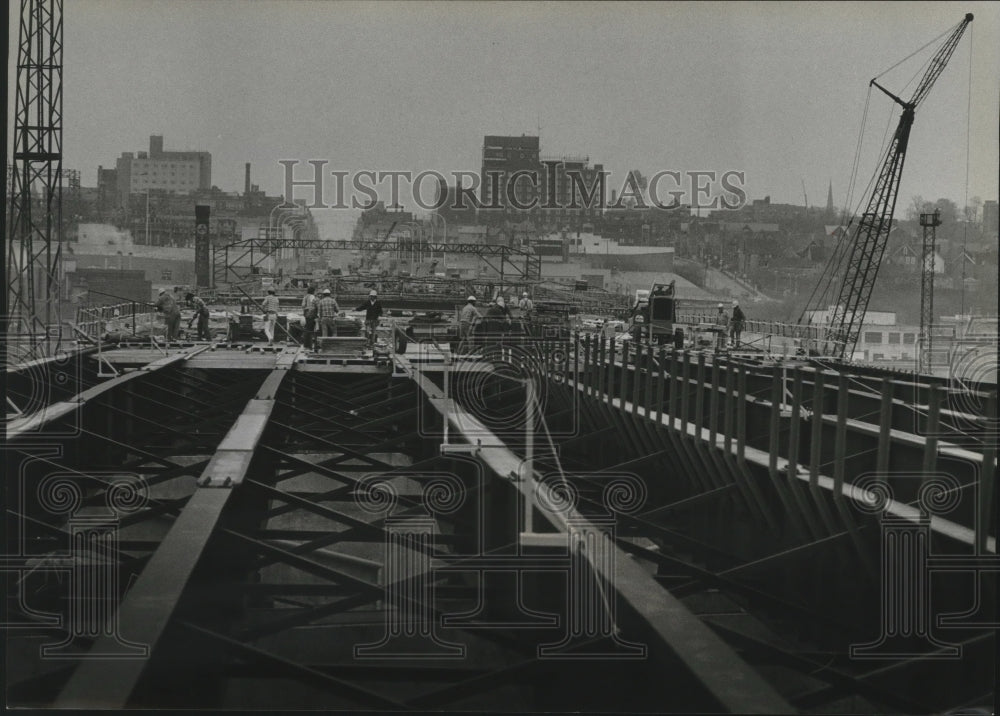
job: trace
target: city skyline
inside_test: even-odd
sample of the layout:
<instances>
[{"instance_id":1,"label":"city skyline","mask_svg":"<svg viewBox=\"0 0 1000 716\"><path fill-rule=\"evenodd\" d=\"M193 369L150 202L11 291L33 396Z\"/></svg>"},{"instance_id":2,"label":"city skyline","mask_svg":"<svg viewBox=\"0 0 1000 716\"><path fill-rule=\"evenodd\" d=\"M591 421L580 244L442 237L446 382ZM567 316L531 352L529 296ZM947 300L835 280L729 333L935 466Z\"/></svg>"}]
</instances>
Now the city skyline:
<instances>
[{"instance_id":1,"label":"city skyline","mask_svg":"<svg viewBox=\"0 0 1000 716\"><path fill-rule=\"evenodd\" d=\"M997 198L998 116L1000 10L985 3L738 5L687 3L621 6L550 4L231 2L80 0L65 6L64 168L80 169L83 184L96 185L97 165L111 167L123 151L142 151L150 134L163 135L169 149L211 151L214 184L227 191L241 191L245 161L253 165L253 182L270 194L283 193L281 159L322 160L343 171L478 171L484 135L538 135L543 155L587 155L621 180L628 171L744 171L749 200L770 196L773 202L825 206L829 182L838 208L844 206L869 80L928 43L925 50L878 80L904 98L939 42L931 42L971 11L977 16L941 78L918 110L896 215L916 195L951 198L960 206L975 197ZM857 204L879 158L877 150L900 113L890 100L875 88L869 98L867 129L851 206ZM354 220L350 217L316 217L323 225ZM16 52L17 22L11 22L10 52ZM968 193L966 197L966 120L969 133Z\"/></svg>"}]
</instances>

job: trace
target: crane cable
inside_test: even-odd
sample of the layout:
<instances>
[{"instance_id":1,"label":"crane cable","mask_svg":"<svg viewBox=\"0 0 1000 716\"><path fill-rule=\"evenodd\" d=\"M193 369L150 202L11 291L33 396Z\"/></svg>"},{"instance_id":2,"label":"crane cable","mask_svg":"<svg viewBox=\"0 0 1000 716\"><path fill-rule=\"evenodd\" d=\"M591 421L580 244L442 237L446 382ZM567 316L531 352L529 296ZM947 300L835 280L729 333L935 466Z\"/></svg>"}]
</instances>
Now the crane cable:
<instances>
[{"instance_id":1,"label":"crane cable","mask_svg":"<svg viewBox=\"0 0 1000 716\"><path fill-rule=\"evenodd\" d=\"M843 248L848 231L844 230L839 236L836 244L831 253L820 279L813 288L803 311L799 316L798 323L802 324L806 314L810 308L820 308L813 303L818 293L821 304L829 290L829 286L840 265L841 261L834 263L838 256L842 256ZM843 212L840 224L848 223L849 207L852 201L853 191L857 176L872 91L873 86L869 85L858 135L851 173L847 190ZM791 314L786 314L786 320L790 322Z\"/></svg>"},{"instance_id":2,"label":"crane cable","mask_svg":"<svg viewBox=\"0 0 1000 716\"><path fill-rule=\"evenodd\" d=\"M834 279L841 269L850 249L850 230L865 198L876 180L879 173L878 168L884 164L889 148L889 132L894 114L890 110L878 154L880 161L852 212L851 207L858 174L860 167L860 160L870 103L872 84L869 85L844 209L845 214L841 223L848 222L828 260L821 279L814 288L806 304L806 308L800 316L798 323L802 323L809 308L822 308L813 304L818 295L819 303L828 303L833 299L832 292ZM956 24L885 70L876 75L874 79L882 77L954 31L959 26ZM921 73L925 72L933 58L928 58L917 69L902 89L908 88ZM963 276L963 306L964 304L964 274ZM971 73L971 53L970 55L970 75ZM968 143L967 145L967 165L968 163ZM963 273L966 266L963 260Z\"/></svg>"},{"instance_id":3,"label":"crane cable","mask_svg":"<svg viewBox=\"0 0 1000 716\"><path fill-rule=\"evenodd\" d=\"M878 79L913 57L918 54L931 45L938 41L942 38L954 32L961 23L959 22L930 41L909 55L882 72L876 75L874 79Z\"/></svg>"},{"instance_id":4,"label":"crane cable","mask_svg":"<svg viewBox=\"0 0 1000 716\"><path fill-rule=\"evenodd\" d=\"M971 89L973 66L973 34L970 26L969 37L969 65L966 134L966 163L964 197L964 209L968 207L969 171L970 165L971 103ZM964 315L965 311L966 283L966 269L967 263L966 258L969 217L967 215L963 227L963 251L960 259L962 266L962 276L960 298L960 315Z\"/></svg>"}]
</instances>

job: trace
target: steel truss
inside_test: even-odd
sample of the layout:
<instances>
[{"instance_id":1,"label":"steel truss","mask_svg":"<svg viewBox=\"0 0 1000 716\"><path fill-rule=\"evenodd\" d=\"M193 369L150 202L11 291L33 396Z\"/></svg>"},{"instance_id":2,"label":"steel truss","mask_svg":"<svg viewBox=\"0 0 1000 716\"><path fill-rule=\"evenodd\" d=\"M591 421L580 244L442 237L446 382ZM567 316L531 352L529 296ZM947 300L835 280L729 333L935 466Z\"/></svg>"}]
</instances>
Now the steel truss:
<instances>
[{"instance_id":1,"label":"steel truss","mask_svg":"<svg viewBox=\"0 0 1000 716\"><path fill-rule=\"evenodd\" d=\"M63 45L62 0L21 0L15 100L13 159L9 199L8 254L4 318L6 322L7 350L12 363L52 355L59 349L60 328L59 311L60 290L62 142L62 59Z\"/></svg>"},{"instance_id":2,"label":"steel truss","mask_svg":"<svg viewBox=\"0 0 1000 716\"><path fill-rule=\"evenodd\" d=\"M222 284L230 282L239 283L246 281L261 271L261 267L281 249L312 250L348 250L369 253L411 251L411 243L369 240L274 239L263 237L245 239L213 248L213 275L216 289ZM465 243L430 243L420 242L420 250L433 255L458 254L477 256L503 279L535 281L541 279L541 258L532 252L501 245Z\"/></svg>"},{"instance_id":3,"label":"steel truss","mask_svg":"<svg viewBox=\"0 0 1000 716\"><path fill-rule=\"evenodd\" d=\"M613 346L579 338L554 355L550 342L533 361L530 346L479 347L479 356L457 362L446 382L443 366L427 366L412 377L305 372L279 355L272 369L206 370L174 360L83 402L80 439L61 441L63 455L16 448L14 471L40 481L62 471L79 485L86 510L106 503L114 476L137 475L147 483L150 498L116 522L117 542L105 552L122 575L113 599L122 641L151 646L152 659L44 663L40 671L11 674L13 699L20 703L91 704L170 707L479 708L690 710L825 709L921 712L977 703L989 688L992 630L972 624L951 641L963 647L962 659L888 658L876 662L848 658L851 646L868 642L880 626L878 555L882 527L877 516L854 509L845 495L862 470L881 465L891 450L893 465L928 473L942 471L986 485L994 478L995 448L983 437L958 451L946 444L961 426L942 404L951 388L797 366L787 372L768 364L644 349L616 355ZM618 512L612 539L628 578L614 584L611 601L622 599L615 621L625 642L660 644L645 661L540 659L538 644L558 642L564 633L545 618L560 613L560 586L544 570L559 563L536 514L537 547L524 554L516 511L533 480L510 481L529 454L535 481L556 476L572 485L579 519L599 521L608 506L608 480L635 477L646 499L635 509ZM352 647L384 648L395 618L408 614L437 630L441 649L465 648L460 659L365 660ZM65 586L31 575L32 599L9 602L28 625L12 648L35 647L47 628L36 612L65 613ZM29 504L17 512L28 529L33 560L51 559L74 526ZM434 515L436 527L409 546L410 559L435 566L428 572L395 573L385 551L402 525ZM994 530L989 520L975 536L934 525L935 555L963 550L989 570L989 555L971 549ZM996 586L987 570L973 587L932 586L938 612L965 610L976 589L988 605ZM370 512L360 507L375 478L395 486L396 509ZM459 508L434 512L429 496L441 479L452 483ZM120 642L75 630L72 648L95 655ZM684 647L706 627L713 632L715 663ZM526 377L535 379L536 430L526 437ZM965 525L992 504L989 496L977 507L960 500L953 519ZM515 579L481 571L513 564L541 572ZM941 438L916 441L901 426L922 411L921 430ZM571 642L564 657L606 645L606 637ZM756 691L725 685L731 670L747 674ZM504 630L482 628L513 613L526 622ZM889 479L901 504L915 499L901 480ZM439 451L445 419L453 426L447 455ZM984 471L978 476L967 467L978 455ZM586 577L601 584L599 564Z\"/></svg>"}]
</instances>

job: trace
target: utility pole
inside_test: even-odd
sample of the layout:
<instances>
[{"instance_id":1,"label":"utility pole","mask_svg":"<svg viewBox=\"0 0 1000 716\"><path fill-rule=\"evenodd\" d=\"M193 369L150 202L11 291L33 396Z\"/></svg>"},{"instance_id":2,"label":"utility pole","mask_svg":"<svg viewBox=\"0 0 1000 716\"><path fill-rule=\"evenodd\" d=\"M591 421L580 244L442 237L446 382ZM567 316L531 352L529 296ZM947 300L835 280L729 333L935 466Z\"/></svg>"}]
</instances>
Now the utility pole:
<instances>
[{"instance_id":1,"label":"utility pole","mask_svg":"<svg viewBox=\"0 0 1000 716\"><path fill-rule=\"evenodd\" d=\"M932 333L931 329L934 319L933 299L934 287L936 229L940 224L940 210L930 213L921 213L919 220L920 224L923 228L923 246L921 272L920 348L918 352L918 368L920 372L930 369L932 361Z\"/></svg>"}]
</instances>

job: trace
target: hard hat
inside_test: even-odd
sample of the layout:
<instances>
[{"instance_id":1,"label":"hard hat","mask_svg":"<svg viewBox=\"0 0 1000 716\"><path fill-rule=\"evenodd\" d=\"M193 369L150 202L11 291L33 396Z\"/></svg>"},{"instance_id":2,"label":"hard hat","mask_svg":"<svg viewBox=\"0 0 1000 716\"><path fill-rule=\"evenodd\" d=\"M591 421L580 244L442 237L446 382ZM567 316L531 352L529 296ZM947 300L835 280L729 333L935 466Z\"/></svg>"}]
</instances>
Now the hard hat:
<instances>
[{"instance_id":1,"label":"hard hat","mask_svg":"<svg viewBox=\"0 0 1000 716\"><path fill-rule=\"evenodd\" d=\"M374 290L370 290L369 295L370 297L374 297L377 296L377 292Z\"/></svg>"},{"instance_id":2,"label":"hard hat","mask_svg":"<svg viewBox=\"0 0 1000 716\"><path fill-rule=\"evenodd\" d=\"M331 294L331 290L329 288L325 288L322 292L323 295L327 295Z\"/></svg>"},{"instance_id":3,"label":"hard hat","mask_svg":"<svg viewBox=\"0 0 1000 716\"><path fill-rule=\"evenodd\" d=\"M267 293L272 294L276 293L275 292L275 290L273 287L267 289Z\"/></svg>"},{"instance_id":4,"label":"hard hat","mask_svg":"<svg viewBox=\"0 0 1000 716\"><path fill-rule=\"evenodd\" d=\"M477 299L474 295L470 295L467 299L468 302L473 302L477 301Z\"/></svg>"},{"instance_id":5,"label":"hard hat","mask_svg":"<svg viewBox=\"0 0 1000 716\"><path fill-rule=\"evenodd\" d=\"M505 306L505 301L503 297L501 296L496 299L496 304L499 306Z\"/></svg>"},{"instance_id":6,"label":"hard hat","mask_svg":"<svg viewBox=\"0 0 1000 716\"><path fill-rule=\"evenodd\" d=\"M529 295L527 291L526 291L521 295L524 297L528 297Z\"/></svg>"},{"instance_id":7,"label":"hard hat","mask_svg":"<svg viewBox=\"0 0 1000 716\"><path fill-rule=\"evenodd\" d=\"M733 308L734 307L736 307L739 305L738 301L734 300L732 303Z\"/></svg>"},{"instance_id":8,"label":"hard hat","mask_svg":"<svg viewBox=\"0 0 1000 716\"><path fill-rule=\"evenodd\" d=\"M720 309L722 309L724 307L722 303L719 303L717 307Z\"/></svg>"}]
</instances>

